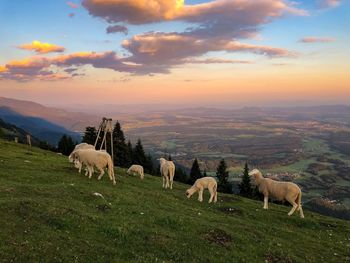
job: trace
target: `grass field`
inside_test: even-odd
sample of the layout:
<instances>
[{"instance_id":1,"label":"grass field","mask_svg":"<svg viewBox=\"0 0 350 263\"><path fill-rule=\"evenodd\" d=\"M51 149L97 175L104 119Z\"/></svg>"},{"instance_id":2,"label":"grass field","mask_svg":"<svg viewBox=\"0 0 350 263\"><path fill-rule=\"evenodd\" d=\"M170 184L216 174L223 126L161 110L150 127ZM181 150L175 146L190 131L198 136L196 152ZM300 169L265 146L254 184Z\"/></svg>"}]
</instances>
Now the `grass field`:
<instances>
[{"instance_id":1,"label":"grass field","mask_svg":"<svg viewBox=\"0 0 350 263\"><path fill-rule=\"evenodd\" d=\"M185 198L184 191L188 186L175 182L173 191L161 189L161 178L148 176L142 181L137 177L125 175L125 169L116 169L117 185L113 186L106 175L100 183L96 178L90 180L76 172L65 156L0 140L0 261L5 262L345 262L350 261L350 229L349 222L331 218L305 211L305 219L300 219L298 215L287 216L290 207L271 204L268 211L262 210L262 203L231 195L219 194L218 204L199 203L195 197L189 200ZM93 195L95 192L103 194L104 198Z\"/></svg>"}]
</instances>

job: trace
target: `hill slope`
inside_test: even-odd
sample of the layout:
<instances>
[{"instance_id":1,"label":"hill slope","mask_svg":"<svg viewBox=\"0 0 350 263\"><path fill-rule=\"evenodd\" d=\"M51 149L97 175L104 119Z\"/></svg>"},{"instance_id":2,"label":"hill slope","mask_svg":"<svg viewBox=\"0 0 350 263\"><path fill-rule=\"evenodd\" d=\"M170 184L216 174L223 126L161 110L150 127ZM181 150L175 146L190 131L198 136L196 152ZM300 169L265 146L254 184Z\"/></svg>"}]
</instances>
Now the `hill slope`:
<instances>
[{"instance_id":1,"label":"hill slope","mask_svg":"<svg viewBox=\"0 0 350 263\"><path fill-rule=\"evenodd\" d=\"M183 192L187 186L176 182L174 191L161 189L161 178L148 176L142 181L137 177L125 175L125 170L117 169L117 185L113 186L106 175L100 183L94 178L90 180L76 172L68 162L66 157L49 152L0 140L0 261L29 262L202 262L344 262L349 259L350 237L349 222L326 217L306 211L304 221L296 215L289 218L286 214L290 208L271 204L270 211L263 211L261 203L235 196L219 194L219 202L215 205L200 203L195 198L187 200ZM95 192L101 193L105 199L92 195Z\"/></svg>"},{"instance_id":2,"label":"hill slope","mask_svg":"<svg viewBox=\"0 0 350 263\"><path fill-rule=\"evenodd\" d=\"M0 118L7 122L15 125L29 132L33 135L40 139L48 142L53 145L57 145L61 137L65 134L71 136L75 140L80 141L81 135L77 133L70 131L63 127L53 123L41 118L21 115L7 107L0 107Z\"/></svg>"},{"instance_id":3,"label":"hill slope","mask_svg":"<svg viewBox=\"0 0 350 263\"><path fill-rule=\"evenodd\" d=\"M20 100L2 97L0 97L0 106L8 108L17 113L24 116L40 118L52 123L62 126L69 130L74 131L83 131L86 126L95 125L99 123L101 118L97 116L92 115L79 112L71 112L56 108L44 106L44 105L30 101Z\"/></svg>"}]
</instances>

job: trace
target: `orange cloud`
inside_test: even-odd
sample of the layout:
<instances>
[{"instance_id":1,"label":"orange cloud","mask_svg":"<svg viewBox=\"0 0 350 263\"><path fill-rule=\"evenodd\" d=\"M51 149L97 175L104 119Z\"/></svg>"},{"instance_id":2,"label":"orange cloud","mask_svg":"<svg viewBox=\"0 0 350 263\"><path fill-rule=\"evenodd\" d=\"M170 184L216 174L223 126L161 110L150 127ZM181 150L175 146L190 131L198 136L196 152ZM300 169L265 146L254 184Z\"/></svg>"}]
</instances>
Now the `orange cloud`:
<instances>
[{"instance_id":1,"label":"orange cloud","mask_svg":"<svg viewBox=\"0 0 350 263\"><path fill-rule=\"evenodd\" d=\"M80 6L79 5L72 2L67 2L67 5L74 9L76 9Z\"/></svg>"},{"instance_id":2,"label":"orange cloud","mask_svg":"<svg viewBox=\"0 0 350 263\"><path fill-rule=\"evenodd\" d=\"M90 65L96 68L102 68L115 70L115 71L132 73L137 70L138 65L126 63L113 52L104 52L100 53L90 52L79 52L67 55L62 55L50 58L36 56L17 61L9 61L6 65L0 66L0 79L9 79L21 81L36 80L34 79L45 80L54 80L65 79L82 75L69 68L72 66L79 66Z\"/></svg>"},{"instance_id":3,"label":"orange cloud","mask_svg":"<svg viewBox=\"0 0 350 263\"><path fill-rule=\"evenodd\" d=\"M62 52L66 49L63 47L52 44L46 43L44 43L36 40L29 44L25 44L18 46L18 48L28 50L32 50L38 53L45 54L43 53L58 52Z\"/></svg>"},{"instance_id":4,"label":"orange cloud","mask_svg":"<svg viewBox=\"0 0 350 263\"><path fill-rule=\"evenodd\" d=\"M324 37L305 37L299 40L301 41L298 42L307 43L327 43L335 41L335 39L334 38Z\"/></svg>"}]
</instances>

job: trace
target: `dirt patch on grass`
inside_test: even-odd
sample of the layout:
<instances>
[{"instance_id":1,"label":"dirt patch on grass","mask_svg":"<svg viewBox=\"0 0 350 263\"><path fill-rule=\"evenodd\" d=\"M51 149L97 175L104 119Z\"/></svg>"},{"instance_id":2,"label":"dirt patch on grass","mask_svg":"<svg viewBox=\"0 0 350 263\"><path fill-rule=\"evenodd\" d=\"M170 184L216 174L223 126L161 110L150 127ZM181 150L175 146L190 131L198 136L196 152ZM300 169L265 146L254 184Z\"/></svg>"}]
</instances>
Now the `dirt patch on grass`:
<instances>
[{"instance_id":1,"label":"dirt patch on grass","mask_svg":"<svg viewBox=\"0 0 350 263\"><path fill-rule=\"evenodd\" d=\"M268 252L265 256L265 262L268 263L292 263L294 262L289 256L281 254L281 253L269 251Z\"/></svg>"},{"instance_id":2,"label":"dirt patch on grass","mask_svg":"<svg viewBox=\"0 0 350 263\"><path fill-rule=\"evenodd\" d=\"M231 215L238 215L240 216L244 214L243 210L237 208L225 207L219 207L218 210L226 214Z\"/></svg>"},{"instance_id":3,"label":"dirt patch on grass","mask_svg":"<svg viewBox=\"0 0 350 263\"><path fill-rule=\"evenodd\" d=\"M214 229L209 231L204 234L204 238L211 243L214 244L227 248L229 247L232 241L232 239L231 235L220 229Z\"/></svg>"}]
</instances>

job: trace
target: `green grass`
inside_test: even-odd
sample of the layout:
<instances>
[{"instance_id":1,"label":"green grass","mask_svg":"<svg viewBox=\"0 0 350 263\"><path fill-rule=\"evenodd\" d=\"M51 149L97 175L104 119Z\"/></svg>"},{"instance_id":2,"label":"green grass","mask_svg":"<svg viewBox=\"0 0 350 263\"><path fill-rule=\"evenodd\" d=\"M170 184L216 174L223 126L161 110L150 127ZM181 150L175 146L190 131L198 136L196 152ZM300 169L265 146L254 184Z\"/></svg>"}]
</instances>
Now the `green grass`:
<instances>
[{"instance_id":1,"label":"green grass","mask_svg":"<svg viewBox=\"0 0 350 263\"><path fill-rule=\"evenodd\" d=\"M349 222L331 218L305 211L306 219L300 219L298 215L287 217L290 207L271 204L268 211L262 210L262 203L231 195L219 194L219 202L215 204L199 203L195 197L189 200L185 198L184 191L188 186L175 182L173 191L161 189L161 177L146 176L142 182L138 177L127 176L124 169L116 169L117 185L113 186L106 175L101 181L97 181L96 176L90 180L76 171L64 156L0 140L0 261L5 262L347 262L350 256L350 235ZM95 192L101 193L105 199L92 195Z\"/></svg>"}]
</instances>

